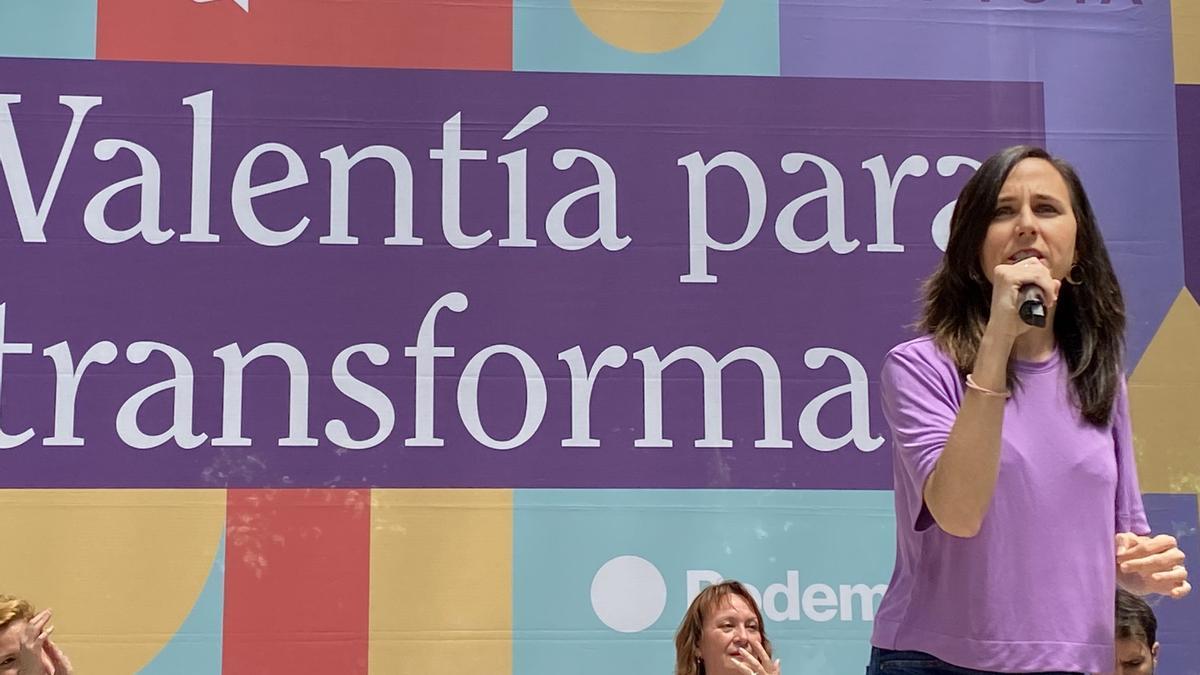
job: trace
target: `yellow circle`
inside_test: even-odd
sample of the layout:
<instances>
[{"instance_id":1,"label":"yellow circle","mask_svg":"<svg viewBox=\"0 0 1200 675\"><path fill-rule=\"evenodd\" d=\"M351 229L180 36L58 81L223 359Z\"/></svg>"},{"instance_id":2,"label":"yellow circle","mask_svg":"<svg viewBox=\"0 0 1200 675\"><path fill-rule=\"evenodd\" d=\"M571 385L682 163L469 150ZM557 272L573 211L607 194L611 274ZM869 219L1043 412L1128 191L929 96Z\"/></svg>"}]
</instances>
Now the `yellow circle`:
<instances>
[{"instance_id":1,"label":"yellow circle","mask_svg":"<svg viewBox=\"0 0 1200 675\"><path fill-rule=\"evenodd\" d=\"M573 9L587 28L600 39L618 48L641 53L659 53L679 48L694 40L707 30L721 10L725 0L572 0Z\"/></svg>"}]
</instances>

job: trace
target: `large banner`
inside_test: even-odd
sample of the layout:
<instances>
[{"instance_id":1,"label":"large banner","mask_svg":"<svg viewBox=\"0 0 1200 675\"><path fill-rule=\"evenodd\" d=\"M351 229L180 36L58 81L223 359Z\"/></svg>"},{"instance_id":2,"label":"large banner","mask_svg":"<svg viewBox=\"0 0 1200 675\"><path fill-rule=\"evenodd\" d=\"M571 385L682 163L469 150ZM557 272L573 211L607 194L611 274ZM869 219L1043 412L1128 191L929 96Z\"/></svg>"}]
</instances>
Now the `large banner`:
<instances>
[{"instance_id":1,"label":"large banner","mask_svg":"<svg viewBox=\"0 0 1200 675\"><path fill-rule=\"evenodd\" d=\"M0 589L54 607L61 641L81 672L209 675L335 672L349 674L670 672L673 632L688 602L706 583L737 577L754 587L787 672L851 674L865 666L871 623L892 568L891 450L874 385L884 353L912 334L921 281L940 260L955 196L982 158L1017 142L1045 145L1076 163L1092 196L1130 303L1129 376L1142 482L1152 523L1200 560L1194 443L1194 345L1200 337L1200 308L1185 284L1194 270L1196 93L1173 79L1171 5L1156 1L927 0L917 3L740 1L475 3L246 0L20 0L0 6L0 499L9 537L33 548L0 563ZM1159 605L1164 673L1200 673L1200 599Z\"/></svg>"},{"instance_id":2,"label":"large banner","mask_svg":"<svg viewBox=\"0 0 1200 675\"><path fill-rule=\"evenodd\" d=\"M14 61L13 93L1 99L0 144L10 200L3 266L5 371L4 448L19 448L5 482L21 487L888 487L890 467L870 383L882 353L906 334L918 283L940 256L958 183L996 147L1041 140L1041 88L1030 84L386 71ZM76 471L55 477L50 468L66 460Z\"/></svg>"}]
</instances>

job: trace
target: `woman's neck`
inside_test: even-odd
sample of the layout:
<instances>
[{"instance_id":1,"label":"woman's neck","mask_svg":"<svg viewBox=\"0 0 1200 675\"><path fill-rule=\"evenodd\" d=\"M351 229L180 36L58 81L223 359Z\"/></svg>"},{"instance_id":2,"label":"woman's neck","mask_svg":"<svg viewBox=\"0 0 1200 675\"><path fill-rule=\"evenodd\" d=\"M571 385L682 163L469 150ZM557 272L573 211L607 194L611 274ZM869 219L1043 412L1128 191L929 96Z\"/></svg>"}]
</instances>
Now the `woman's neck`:
<instances>
[{"instance_id":1,"label":"woman's neck","mask_svg":"<svg viewBox=\"0 0 1200 675\"><path fill-rule=\"evenodd\" d=\"M1047 325L1042 328L1034 328L1017 337L1013 344L1010 354L1013 359L1022 361L1041 362L1050 359L1056 349L1056 341L1053 331L1052 317L1048 317Z\"/></svg>"}]
</instances>

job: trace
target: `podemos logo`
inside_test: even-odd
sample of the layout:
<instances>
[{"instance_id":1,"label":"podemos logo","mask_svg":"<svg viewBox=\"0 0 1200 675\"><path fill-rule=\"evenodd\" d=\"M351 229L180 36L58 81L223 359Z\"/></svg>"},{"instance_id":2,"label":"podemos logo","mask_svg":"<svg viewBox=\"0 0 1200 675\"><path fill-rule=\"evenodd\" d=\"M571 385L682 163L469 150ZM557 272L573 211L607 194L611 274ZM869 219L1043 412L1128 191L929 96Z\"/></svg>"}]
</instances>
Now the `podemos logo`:
<instances>
[{"instance_id":1,"label":"podemos logo","mask_svg":"<svg viewBox=\"0 0 1200 675\"><path fill-rule=\"evenodd\" d=\"M597 570L591 583L590 598L595 615L608 627L621 633L635 633L650 628L661 616L667 604L667 584L662 574L654 564L642 557L623 554L608 561ZM817 622L840 621L873 621L875 610L887 587L883 584L868 585L864 583L831 585L824 583L815 583L801 587L799 570L786 570L784 582L769 583L762 592L752 583L742 582L760 606L766 620L782 622L806 619ZM706 586L721 582L724 578L715 570L689 569L685 571L686 605Z\"/></svg>"}]
</instances>

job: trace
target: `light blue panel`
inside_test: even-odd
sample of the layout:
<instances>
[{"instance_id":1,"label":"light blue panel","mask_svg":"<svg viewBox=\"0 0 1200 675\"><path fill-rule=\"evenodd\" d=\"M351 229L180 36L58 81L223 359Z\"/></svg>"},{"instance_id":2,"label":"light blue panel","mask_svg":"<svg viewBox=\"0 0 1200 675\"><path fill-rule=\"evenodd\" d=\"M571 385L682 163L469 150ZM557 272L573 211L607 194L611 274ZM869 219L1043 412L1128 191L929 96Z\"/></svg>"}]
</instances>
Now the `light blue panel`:
<instances>
[{"instance_id":1,"label":"light blue panel","mask_svg":"<svg viewBox=\"0 0 1200 675\"><path fill-rule=\"evenodd\" d=\"M0 0L0 56L95 59L96 49L97 0Z\"/></svg>"},{"instance_id":2,"label":"light blue panel","mask_svg":"<svg viewBox=\"0 0 1200 675\"><path fill-rule=\"evenodd\" d=\"M223 606L225 558L225 537L222 531L221 541L215 556L210 573L192 609L177 632L149 664L139 671L139 675L220 675L222 670Z\"/></svg>"},{"instance_id":3,"label":"light blue panel","mask_svg":"<svg viewBox=\"0 0 1200 675\"><path fill-rule=\"evenodd\" d=\"M516 490L514 496L513 672L523 675L562 675L564 662L579 675L659 675L673 670L673 635L692 596L704 580L718 575L750 583L765 595L765 627L787 672L839 675L861 672L867 661L873 614L893 568L895 533L891 491L626 490Z\"/></svg>"},{"instance_id":4,"label":"light blue panel","mask_svg":"<svg viewBox=\"0 0 1200 675\"><path fill-rule=\"evenodd\" d=\"M779 75L779 0L727 0L708 29L692 42L667 52L650 54L632 52L612 45L598 38L579 19L569 0L532 0L513 4L513 69L522 71L618 72L627 73Z\"/></svg>"}]
</instances>

